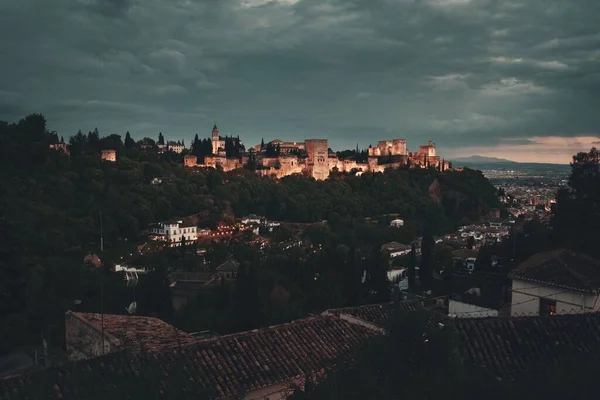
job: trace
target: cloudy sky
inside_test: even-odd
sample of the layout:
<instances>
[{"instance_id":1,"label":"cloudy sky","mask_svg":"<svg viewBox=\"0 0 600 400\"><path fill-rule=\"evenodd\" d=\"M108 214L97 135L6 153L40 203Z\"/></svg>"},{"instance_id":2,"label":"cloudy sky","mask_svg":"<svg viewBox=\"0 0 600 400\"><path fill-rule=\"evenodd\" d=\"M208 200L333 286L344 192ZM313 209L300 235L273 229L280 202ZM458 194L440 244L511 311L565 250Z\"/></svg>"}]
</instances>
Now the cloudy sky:
<instances>
[{"instance_id":1,"label":"cloudy sky","mask_svg":"<svg viewBox=\"0 0 600 400\"><path fill-rule=\"evenodd\" d=\"M133 138L156 137L161 130L168 139L190 139L196 133L207 138L215 121L224 134L239 135L246 144L256 144L262 139L301 140L305 138L328 138L333 149L363 147L382 139L406 138L411 150L431 139L445 158L478 154L527 161L568 163L572 154L600 143L600 39L599 0L288 0L0 0L0 119L12 122L34 111L45 114L50 128L67 137L82 129L85 133L97 126L101 134L132 132Z\"/></svg>"}]
</instances>

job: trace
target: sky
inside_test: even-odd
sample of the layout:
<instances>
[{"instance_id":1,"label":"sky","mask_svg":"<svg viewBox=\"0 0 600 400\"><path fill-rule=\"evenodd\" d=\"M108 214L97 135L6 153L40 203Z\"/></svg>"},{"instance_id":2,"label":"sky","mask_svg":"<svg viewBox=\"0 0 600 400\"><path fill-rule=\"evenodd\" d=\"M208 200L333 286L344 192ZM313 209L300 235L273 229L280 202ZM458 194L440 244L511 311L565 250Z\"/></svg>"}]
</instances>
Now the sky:
<instances>
[{"instance_id":1,"label":"sky","mask_svg":"<svg viewBox=\"0 0 600 400\"><path fill-rule=\"evenodd\" d=\"M300 0L0 0L0 120L13 122L36 111L44 114L51 129L66 137L98 128L101 135L130 132L134 138L157 137L159 131L172 140L208 137L215 122L224 135L238 135L247 146L274 139L299 141L308 138L327 138L333 150L375 145L378 140L405 138L411 151L432 140L443 158L479 155L500 157L518 161L569 163L573 154L600 144L600 30L597 20L600 10L599 0Z\"/></svg>"}]
</instances>

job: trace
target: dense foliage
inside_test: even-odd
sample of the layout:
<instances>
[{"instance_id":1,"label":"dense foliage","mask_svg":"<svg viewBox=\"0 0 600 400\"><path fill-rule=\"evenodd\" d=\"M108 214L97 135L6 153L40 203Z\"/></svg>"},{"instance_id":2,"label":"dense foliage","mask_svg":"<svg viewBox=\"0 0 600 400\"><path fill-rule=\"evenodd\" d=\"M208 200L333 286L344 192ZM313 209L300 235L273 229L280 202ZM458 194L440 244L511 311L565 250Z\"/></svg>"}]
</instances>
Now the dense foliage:
<instances>
[{"instance_id":1,"label":"dense foliage","mask_svg":"<svg viewBox=\"0 0 600 400\"><path fill-rule=\"evenodd\" d=\"M598 228L600 224L600 153L595 147L588 152L581 152L575 155L571 164L571 173L567 187L559 191L553 213L552 225L557 232L564 245L568 247L596 257L600 257L600 232Z\"/></svg>"},{"instance_id":2,"label":"dense foliage","mask_svg":"<svg viewBox=\"0 0 600 400\"><path fill-rule=\"evenodd\" d=\"M170 152L158 153L153 139L145 138L135 145L130 134L101 137L97 129L85 135L80 131L69 139L70 156L49 146L59 141L57 133L47 131L44 116L33 114L14 124L0 123L0 178L2 182L0 202L2 241L0 245L0 352L18 344L40 343L42 335L55 343L62 342L63 313L74 308L74 300L82 300L80 310L99 312L100 290L104 282L104 312L122 313L133 295L119 276L109 271L81 267L83 258L89 251L99 252L101 228L106 249L101 255L104 266L109 266L126 254L132 254L143 239L142 233L149 223L189 215L198 215L200 225L210 226L219 220L254 213L276 220L311 223L328 220L327 226L314 226L305 233L309 240L327 247L326 254L334 254L339 245L345 245L351 254L367 245L364 254L388 240L411 241L427 226L432 233L449 230L464 220L479 218L496 205L495 190L478 170L440 173L433 169L403 169L359 176L337 173L324 182L300 176L290 176L278 181L242 169L230 173L209 169L191 173L183 168L182 155ZM304 276L317 283L308 289L300 284L284 286L289 273L256 279L271 285L258 295L262 315L276 315L261 321L279 320L300 315L314 308L356 302L359 296L353 279L360 271L332 273L322 267L333 255L315 262L315 272L325 277L318 280L303 270ZM138 287L138 298L145 299L138 312L169 318L173 311L169 309L165 274L175 268L172 258L157 257L150 261L157 271ZM387 213L401 214L407 225L399 230L366 224L364 218ZM272 299L287 297L279 288L271 297L275 283L291 294L289 302L311 297L307 305L291 309L272 307ZM296 262L301 271L305 256L289 255L282 259L267 262L280 269ZM118 157L116 162L102 162L100 152L104 149L116 149ZM378 297L381 272L372 270L374 285L370 295ZM237 139L228 138L228 152L238 152ZM195 140L197 152L207 145ZM261 269L267 261L255 262L254 267ZM160 133L157 143L164 143L166 138ZM332 291L332 282L341 289Z\"/></svg>"}]
</instances>

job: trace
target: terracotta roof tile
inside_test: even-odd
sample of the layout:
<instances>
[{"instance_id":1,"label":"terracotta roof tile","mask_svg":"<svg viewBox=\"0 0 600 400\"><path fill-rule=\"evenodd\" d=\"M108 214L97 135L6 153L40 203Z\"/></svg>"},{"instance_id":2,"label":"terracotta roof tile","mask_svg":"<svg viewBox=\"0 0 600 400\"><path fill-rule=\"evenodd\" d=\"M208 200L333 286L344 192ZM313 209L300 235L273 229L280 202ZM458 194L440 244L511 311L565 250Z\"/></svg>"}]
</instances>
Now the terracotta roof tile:
<instances>
[{"instance_id":1,"label":"terracotta roof tile","mask_svg":"<svg viewBox=\"0 0 600 400\"><path fill-rule=\"evenodd\" d=\"M567 355L574 355L578 353L597 353L600 349L600 313L552 316L546 317L491 318L455 319L454 324L460 339L459 347L464 357L477 365L482 367L498 377L505 378L517 378L526 370L532 369L543 363L557 362Z\"/></svg>"},{"instance_id":2,"label":"terracotta roof tile","mask_svg":"<svg viewBox=\"0 0 600 400\"><path fill-rule=\"evenodd\" d=\"M345 314L375 325L381 327L386 327L390 317L395 310L414 311L419 307L418 304L412 301L402 301L394 303L392 302L386 303L365 305L361 306L332 309L328 310L323 314L327 314L339 316Z\"/></svg>"},{"instance_id":3,"label":"terracotta roof tile","mask_svg":"<svg viewBox=\"0 0 600 400\"><path fill-rule=\"evenodd\" d=\"M50 398L84 399L108 392L112 384L151 381L155 384L159 379L167 389L171 383L167 380L178 374L184 374L182 382L194 388L207 390L219 398L235 398L251 391L286 382L306 374L316 374L328 367L337 356L353 348L366 339L379 333L374 330L331 316L319 316L259 330L224 336L204 341L175 350L146 354L145 358L138 354L116 353L68 365L63 368L44 370L45 397L50 393ZM0 399L12 399L22 398L24 388L40 377L33 374L0 382ZM159 372L153 371L149 378L148 365L155 365ZM77 376L77 381L72 381L71 376ZM40 382L35 383L42 390Z\"/></svg>"},{"instance_id":4,"label":"terracotta roof tile","mask_svg":"<svg viewBox=\"0 0 600 400\"><path fill-rule=\"evenodd\" d=\"M187 333L177 329L171 325L159 319L150 317L139 316L104 314L103 318L104 326L104 332L117 347L134 351L148 351L153 352L196 343L197 341L194 337ZM71 316L91 326L101 333L101 322L102 318L101 314L87 313L67 312L67 318Z\"/></svg>"},{"instance_id":5,"label":"terracotta roof tile","mask_svg":"<svg viewBox=\"0 0 600 400\"><path fill-rule=\"evenodd\" d=\"M510 278L534 282L583 292L596 294L600 292L600 260L595 259L582 254L576 253L566 250L559 250L547 252L539 253L531 257L525 261L517 268L510 273Z\"/></svg>"}]
</instances>

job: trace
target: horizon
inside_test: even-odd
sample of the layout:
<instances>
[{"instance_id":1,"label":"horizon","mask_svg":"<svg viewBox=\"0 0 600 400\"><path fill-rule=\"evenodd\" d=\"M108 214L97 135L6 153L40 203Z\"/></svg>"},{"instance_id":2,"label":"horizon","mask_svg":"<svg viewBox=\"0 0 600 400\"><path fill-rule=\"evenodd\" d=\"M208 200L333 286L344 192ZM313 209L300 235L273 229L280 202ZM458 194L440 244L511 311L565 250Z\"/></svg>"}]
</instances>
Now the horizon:
<instances>
[{"instance_id":1,"label":"horizon","mask_svg":"<svg viewBox=\"0 0 600 400\"><path fill-rule=\"evenodd\" d=\"M521 0L497 3L486 0L432 0L377 3L301 0L225 0L218 2L149 0L141 3L130 0L80 1L6 0L0 18L0 36L7 61L0 66L0 120L11 122L38 111L47 117L49 126L65 137L97 127L102 135L130 132L135 140L163 132L167 137L191 141L195 134L207 138L213 123L220 121L223 134L244 137L246 143L260 143L261 137L292 141L312 137L327 137L331 148L367 148L371 139L382 140L405 138L412 149L431 140L436 143L441 155L448 159L478 154L522 162L569 163L574 154L600 144L600 117L594 107L600 85L598 47L600 40L593 16L600 12L600 3L570 4L555 0L538 3Z\"/></svg>"}]
</instances>

